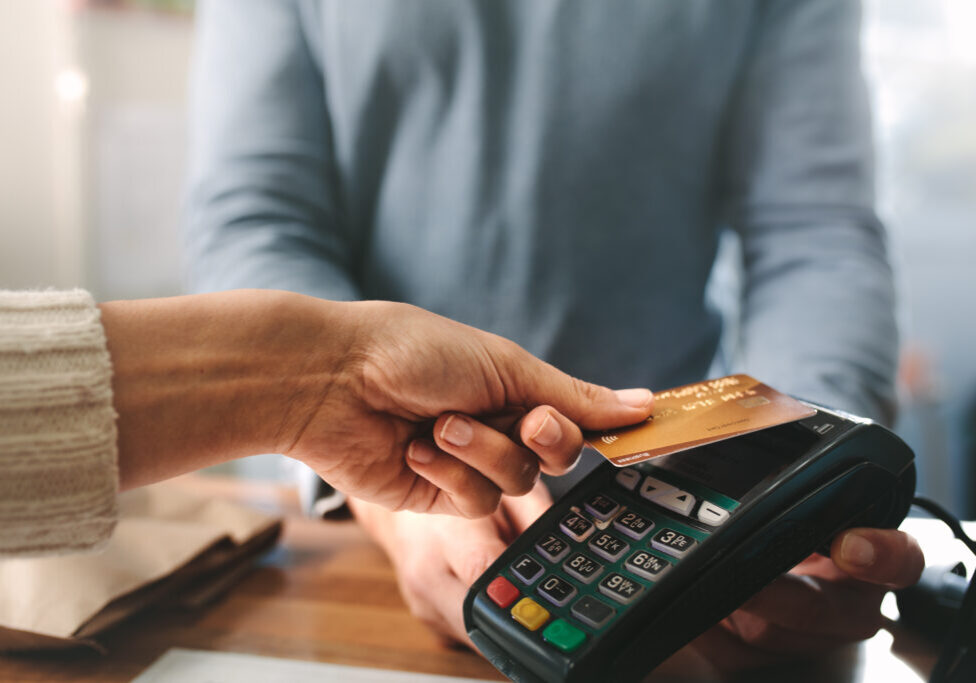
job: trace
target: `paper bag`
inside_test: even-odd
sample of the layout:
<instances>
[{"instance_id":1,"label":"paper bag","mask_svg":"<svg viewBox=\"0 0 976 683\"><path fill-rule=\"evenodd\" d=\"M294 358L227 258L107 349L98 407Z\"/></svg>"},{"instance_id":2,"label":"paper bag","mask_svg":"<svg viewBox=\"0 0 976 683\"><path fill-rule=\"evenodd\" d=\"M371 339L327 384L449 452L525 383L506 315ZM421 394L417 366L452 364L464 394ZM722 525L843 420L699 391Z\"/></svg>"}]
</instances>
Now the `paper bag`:
<instances>
[{"instance_id":1,"label":"paper bag","mask_svg":"<svg viewBox=\"0 0 976 683\"><path fill-rule=\"evenodd\" d=\"M169 482L121 494L119 523L106 548L98 553L37 558L0 560L0 651L51 649L85 646L101 649L94 637L129 616L152 605L196 605L211 598L243 573L255 557L274 545L281 531L281 520L232 502L202 497Z\"/></svg>"}]
</instances>

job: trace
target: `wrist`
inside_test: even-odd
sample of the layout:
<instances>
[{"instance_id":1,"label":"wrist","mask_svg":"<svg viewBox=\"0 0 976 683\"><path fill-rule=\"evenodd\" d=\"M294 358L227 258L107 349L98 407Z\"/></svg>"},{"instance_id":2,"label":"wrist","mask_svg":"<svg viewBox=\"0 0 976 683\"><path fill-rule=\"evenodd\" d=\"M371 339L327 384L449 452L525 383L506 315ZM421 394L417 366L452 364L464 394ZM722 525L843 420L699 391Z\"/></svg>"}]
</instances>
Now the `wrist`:
<instances>
[{"instance_id":1,"label":"wrist","mask_svg":"<svg viewBox=\"0 0 976 683\"><path fill-rule=\"evenodd\" d=\"M265 445L262 452L280 453L307 462L312 455L320 463L329 454L320 452L308 453L302 440L308 427L323 420L336 419L325 404L338 409L350 400L350 388L355 382L361 320L360 303L336 302L285 292L262 292L263 325L259 334L260 342L255 352L261 366L256 373L262 378L254 398L259 404L259 411L266 419L257 438Z\"/></svg>"},{"instance_id":2,"label":"wrist","mask_svg":"<svg viewBox=\"0 0 976 683\"><path fill-rule=\"evenodd\" d=\"M287 452L288 443L294 443L316 395L327 395L334 374L343 364L344 327L335 304L289 293L252 290L138 301L121 301L102 304L101 311L113 365L114 406L118 414L120 479L125 489L228 460L264 452Z\"/></svg>"}]
</instances>

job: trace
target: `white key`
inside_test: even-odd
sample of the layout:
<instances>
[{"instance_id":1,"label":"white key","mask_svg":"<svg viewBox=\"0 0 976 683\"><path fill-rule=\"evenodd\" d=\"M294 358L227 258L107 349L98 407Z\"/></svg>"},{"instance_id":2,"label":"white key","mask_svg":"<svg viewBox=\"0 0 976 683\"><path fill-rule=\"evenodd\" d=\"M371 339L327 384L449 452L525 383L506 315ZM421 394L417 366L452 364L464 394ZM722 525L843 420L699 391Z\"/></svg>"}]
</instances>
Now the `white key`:
<instances>
[{"instance_id":1,"label":"white key","mask_svg":"<svg viewBox=\"0 0 976 683\"><path fill-rule=\"evenodd\" d=\"M697 513L698 520L710 526L719 526L725 522L729 517L728 511L708 501L703 501Z\"/></svg>"},{"instance_id":2,"label":"white key","mask_svg":"<svg viewBox=\"0 0 976 683\"><path fill-rule=\"evenodd\" d=\"M696 502L696 498L693 495L686 491L675 489L675 490L654 495L651 499L654 503L682 515L686 516L690 514Z\"/></svg>"},{"instance_id":3,"label":"white key","mask_svg":"<svg viewBox=\"0 0 976 683\"><path fill-rule=\"evenodd\" d=\"M619 485L628 490L634 490L640 480L641 476L639 471L633 468L624 468L617 472L615 479Z\"/></svg>"},{"instance_id":4,"label":"white key","mask_svg":"<svg viewBox=\"0 0 976 683\"><path fill-rule=\"evenodd\" d=\"M676 491L677 488L660 480L653 477L647 476L641 485L640 491L640 495L647 500L652 500L657 496L672 491Z\"/></svg>"}]
</instances>

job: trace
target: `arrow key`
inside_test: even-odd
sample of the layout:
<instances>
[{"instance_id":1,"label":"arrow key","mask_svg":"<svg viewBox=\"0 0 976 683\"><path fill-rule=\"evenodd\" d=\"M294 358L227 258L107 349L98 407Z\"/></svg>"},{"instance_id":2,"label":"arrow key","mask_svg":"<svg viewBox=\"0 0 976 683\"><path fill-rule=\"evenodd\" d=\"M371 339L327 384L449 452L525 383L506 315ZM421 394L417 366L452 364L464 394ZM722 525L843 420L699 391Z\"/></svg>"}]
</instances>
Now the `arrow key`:
<instances>
[{"instance_id":1,"label":"arrow key","mask_svg":"<svg viewBox=\"0 0 976 683\"><path fill-rule=\"evenodd\" d=\"M691 493L681 490L672 490L674 491L665 492L652 498L652 502L665 508L682 515L689 516L696 502L696 498Z\"/></svg>"}]
</instances>

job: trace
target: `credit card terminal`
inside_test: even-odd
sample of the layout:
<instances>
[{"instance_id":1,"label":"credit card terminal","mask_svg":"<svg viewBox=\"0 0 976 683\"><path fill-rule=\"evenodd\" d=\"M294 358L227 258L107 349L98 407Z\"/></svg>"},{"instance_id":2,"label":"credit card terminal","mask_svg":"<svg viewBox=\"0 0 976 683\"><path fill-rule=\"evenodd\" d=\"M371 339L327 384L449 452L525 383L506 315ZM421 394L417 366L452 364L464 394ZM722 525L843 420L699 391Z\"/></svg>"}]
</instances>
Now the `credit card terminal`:
<instances>
[{"instance_id":1,"label":"credit card terminal","mask_svg":"<svg viewBox=\"0 0 976 683\"><path fill-rule=\"evenodd\" d=\"M843 529L859 526L894 528L905 518L916 486L913 453L895 434L868 420L813 405L818 413L802 420L661 457L620 469L604 461L531 525L471 587L464 602L464 624L473 642L500 671L516 682L637 681L675 651L737 608L768 583L815 551L828 552L830 540Z\"/></svg>"}]
</instances>

